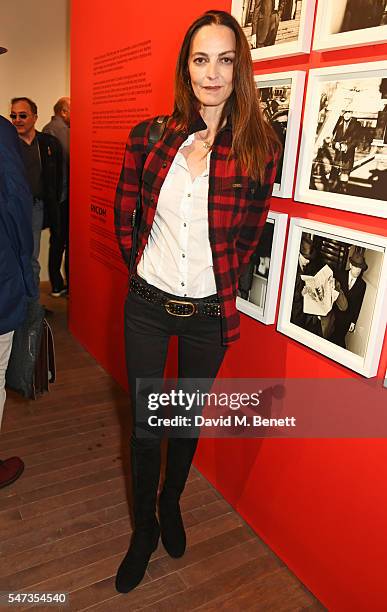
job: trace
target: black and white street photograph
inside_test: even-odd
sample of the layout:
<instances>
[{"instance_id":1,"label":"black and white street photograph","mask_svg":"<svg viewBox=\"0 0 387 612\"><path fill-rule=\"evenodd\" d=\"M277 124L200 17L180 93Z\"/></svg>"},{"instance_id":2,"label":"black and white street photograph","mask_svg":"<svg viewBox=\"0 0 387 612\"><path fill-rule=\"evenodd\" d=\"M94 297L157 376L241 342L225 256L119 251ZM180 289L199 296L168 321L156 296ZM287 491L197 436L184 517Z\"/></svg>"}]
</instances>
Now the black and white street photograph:
<instances>
[{"instance_id":1,"label":"black and white street photograph","mask_svg":"<svg viewBox=\"0 0 387 612\"><path fill-rule=\"evenodd\" d=\"M344 70L339 67L311 71L311 76L306 105L305 128L303 132L296 197L309 202L386 217L387 211L387 62L379 62L367 65L370 70L363 70L357 74L350 74L350 67L345 66L346 74L338 75L334 78L321 78L323 74L332 70Z\"/></svg>"},{"instance_id":2,"label":"black and white street photograph","mask_svg":"<svg viewBox=\"0 0 387 612\"><path fill-rule=\"evenodd\" d=\"M376 199L383 199L387 194L387 163L379 157L387 154L387 78L374 78L350 81L334 81L326 83L322 88L319 106L319 114L315 138L315 146L317 152L313 160L310 182L310 189L327 191Z\"/></svg>"},{"instance_id":3,"label":"black and white street photograph","mask_svg":"<svg viewBox=\"0 0 387 612\"><path fill-rule=\"evenodd\" d=\"M292 229L289 239L279 329L314 349L352 368L365 373L364 365L373 357L375 361L381 341L375 329L385 329L387 316L386 304L381 311L381 304L385 301L386 275L386 254L387 239L320 223L296 219L292 221Z\"/></svg>"},{"instance_id":4,"label":"black and white street photograph","mask_svg":"<svg viewBox=\"0 0 387 612\"><path fill-rule=\"evenodd\" d=\"M330 49L344 47L351 47L368 44L382 43L387 41L387 0L325 0L318 3L315 32L313 45L313 49Z\"/></svg>"},{"instance_id":5,"label":"black and white street photograph","mask_svg":"<svg viewBox=\"0 0 387 612\"><path fill-rule=\"evenodd\" d=\"M264 117L273 127L282 144L283 150L281 158L278 165L275 183L272 194L277 197L291 197L293 188L296 156L300 124L305 77L305 71L291 71L286 73L277 73L270 75L256 75L255 79L259 94L260 102Z\"/></svg>"},{"instance_id":6,"label":"black and white street photograph","mask_svg":"<svg viewBox=\"0 0 387 612\"><path fill-rule=\"evenodd\" d=\"M335 11L337 15L338 32L344 32L376 27L387 24L387 0L345 0L341 2L335 1Z\"/></svg>"},{"instance_id":7,"label":"black and white street photograph","mask_svg":"<svg viewBox=\"0 0 387 612\"><path fill-rule=\"evenodd\" d=\"M278 289L283 256L287 219L287 214L270 211L258 245L250 260L249 265L240 277L238 290L237 305L239 310L266 324L272 324L274 320L278 294Z\"/></svg>"},{"instance_id":8,"label":"black and white street photograph","mask_svg":"<svg viewBox=\"0 0 387 612\"><path fill-rule=\"evenodd\" d=\"M243 28L251 49L253 61L271 57L281 57L298 53L307 52L310 39L315 0L233 0L231 11Z\"/></svg>"},{"instance_id":9,"label":"black and white street photograph","mask_svg":"<svg viewBox=\"0 0 387 612\"><path fill-rule=\"evenodd\" d=\"M285 148L289 111L291 83L280 86L264 86L259 88L260 100L260 104L265 118L272 126L282 144L283 149ZM276 183L281 184L281 180L283 165L283 155L277 167Z\"/></svg>"}]
</instances>

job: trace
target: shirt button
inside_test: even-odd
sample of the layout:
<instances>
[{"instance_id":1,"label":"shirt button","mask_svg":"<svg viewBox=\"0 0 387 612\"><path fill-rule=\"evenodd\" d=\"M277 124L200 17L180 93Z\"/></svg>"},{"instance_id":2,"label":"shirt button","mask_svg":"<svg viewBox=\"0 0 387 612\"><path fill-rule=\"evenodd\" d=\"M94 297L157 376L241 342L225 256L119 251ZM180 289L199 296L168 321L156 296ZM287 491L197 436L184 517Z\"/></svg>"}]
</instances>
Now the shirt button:
<instances>
[{"instance_id":1,"label":"shirt button","mask_svg":"<svg viewBox=\"0 0 387 612\"><path fill-rule=\"evenodd\" d=\"M183 252L182 257L183 258L185 258L185 254Z\"/></svg>"},{"instance_id":2,"label":"shirt button","mask_svg":"<svg viewBox=\"0 0 387 612\"><path fill-rule=\"evenodd\" d=\"M167 162L163 162L162 167L165 168L167 167Z\"/></svg>"},{"instance_id":3,"label":"shirt button","mask_svg":"<svg viewBox=\"0 0 387 612\"><path fill-rule=\"evenodd\" d=\"M185 286L185 283L183 282L181 282L181 286Z\"/></svg>"},{"instance_id":4,"label":"shirt button","mask_svg":"<svg viewBox=\"0 0 387 612\"><path fill-rule=\"evenodd\" d=\"M191 197L191 193L189 193L188 192L187 197Z\"/></svg>"},{"instance_id":5,"label":"shirt button","mask_svg":"<svg viewBox=\"0 0 387 612\"><path fill-rule=\"evenodd\" d=\"M183 223L183 226L186 227L188 225L185 223Z\"/></svg>"},{"instance_id":6,"label":"shirt button","mask_svg":"<svg viewBox=\"0 0 387 612\"><path fill-rule=\"evenodd\" d=\"M184 296L185 297L188 295L185 293Z\"/></svg>"}]
</instances>

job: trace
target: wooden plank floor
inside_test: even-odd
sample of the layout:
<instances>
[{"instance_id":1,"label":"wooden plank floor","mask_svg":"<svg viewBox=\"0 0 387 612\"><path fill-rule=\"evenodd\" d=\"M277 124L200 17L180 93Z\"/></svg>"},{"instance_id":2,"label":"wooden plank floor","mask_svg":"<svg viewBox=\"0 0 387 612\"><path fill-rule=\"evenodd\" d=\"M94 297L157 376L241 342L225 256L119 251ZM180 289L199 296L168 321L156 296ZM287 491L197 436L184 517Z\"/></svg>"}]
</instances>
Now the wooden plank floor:
<instances>
[{"instance_id":1,"label":"wooden plank floor","mask_svg":"<svg viewBox=\"0 0 387 612\"><path fill-rule=\"evenodd\" d=\"M43 302L55 312L50 319L55 335L58 377L50 393L35 402L27 402L12 393L8 394L0 442L0 457L20 455L25 463L25 472L17 482L0 490L0 591L68 591L70 612L85 610L118 612L122 610L182 611L197 610L322 610L321 605L196 470L192 469L182 503L189 544L186 554L179 560L170 559L161 544L153 555L143 584L129 595L118 595L114 588L114 573L127 548L131 531L128 509L129 491L127 474L129 425L126 395L97 363L79 346L66 329L66 300L49 298L47 284L42 284Z\"/></svg>"}]
</instances>

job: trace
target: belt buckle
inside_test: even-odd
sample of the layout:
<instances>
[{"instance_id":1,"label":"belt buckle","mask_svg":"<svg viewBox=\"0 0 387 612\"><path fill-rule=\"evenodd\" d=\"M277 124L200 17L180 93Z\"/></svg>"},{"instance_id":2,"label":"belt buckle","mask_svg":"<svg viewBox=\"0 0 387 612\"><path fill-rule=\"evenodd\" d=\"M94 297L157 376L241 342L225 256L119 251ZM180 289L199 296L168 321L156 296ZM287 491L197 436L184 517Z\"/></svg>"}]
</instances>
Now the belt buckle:
<instances>
[{"instance_id":1,"label":"belt buckle","mask_svg":"<svg viewBox=\"0 0 387 612\"><path fill-rule=\"evenodd\" d=\"M165 302L164 306L168 314L173 315L171 316L185 317L189 317L195 314L196 312L196 305L189 301L169 299ZM191 306L191 312L187 313L176 313L171 311L172 306L174 305L187 305Z\"/></svg>"}]
</instances>

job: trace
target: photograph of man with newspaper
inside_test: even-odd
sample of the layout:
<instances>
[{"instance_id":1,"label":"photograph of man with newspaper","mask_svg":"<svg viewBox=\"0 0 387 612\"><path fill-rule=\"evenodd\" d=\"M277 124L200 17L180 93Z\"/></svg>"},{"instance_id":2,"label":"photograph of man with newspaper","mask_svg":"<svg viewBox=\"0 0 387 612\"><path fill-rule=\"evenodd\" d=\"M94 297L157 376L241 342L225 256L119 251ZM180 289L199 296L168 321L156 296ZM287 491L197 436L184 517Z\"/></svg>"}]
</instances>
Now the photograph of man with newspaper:
<instances>
[{"instance_id":1,"label":"photograph of man with newspaper","mask_svg":"<svg viewBox=\"0 0 387 612\"><path fill-rule=\"evenodd\" d=\"M322 235L303 232L300 241L297 267L290 322L360 356L364 356L371 326L383 256L380 251L345 242Z\"/></svg>"}]
</instances>

